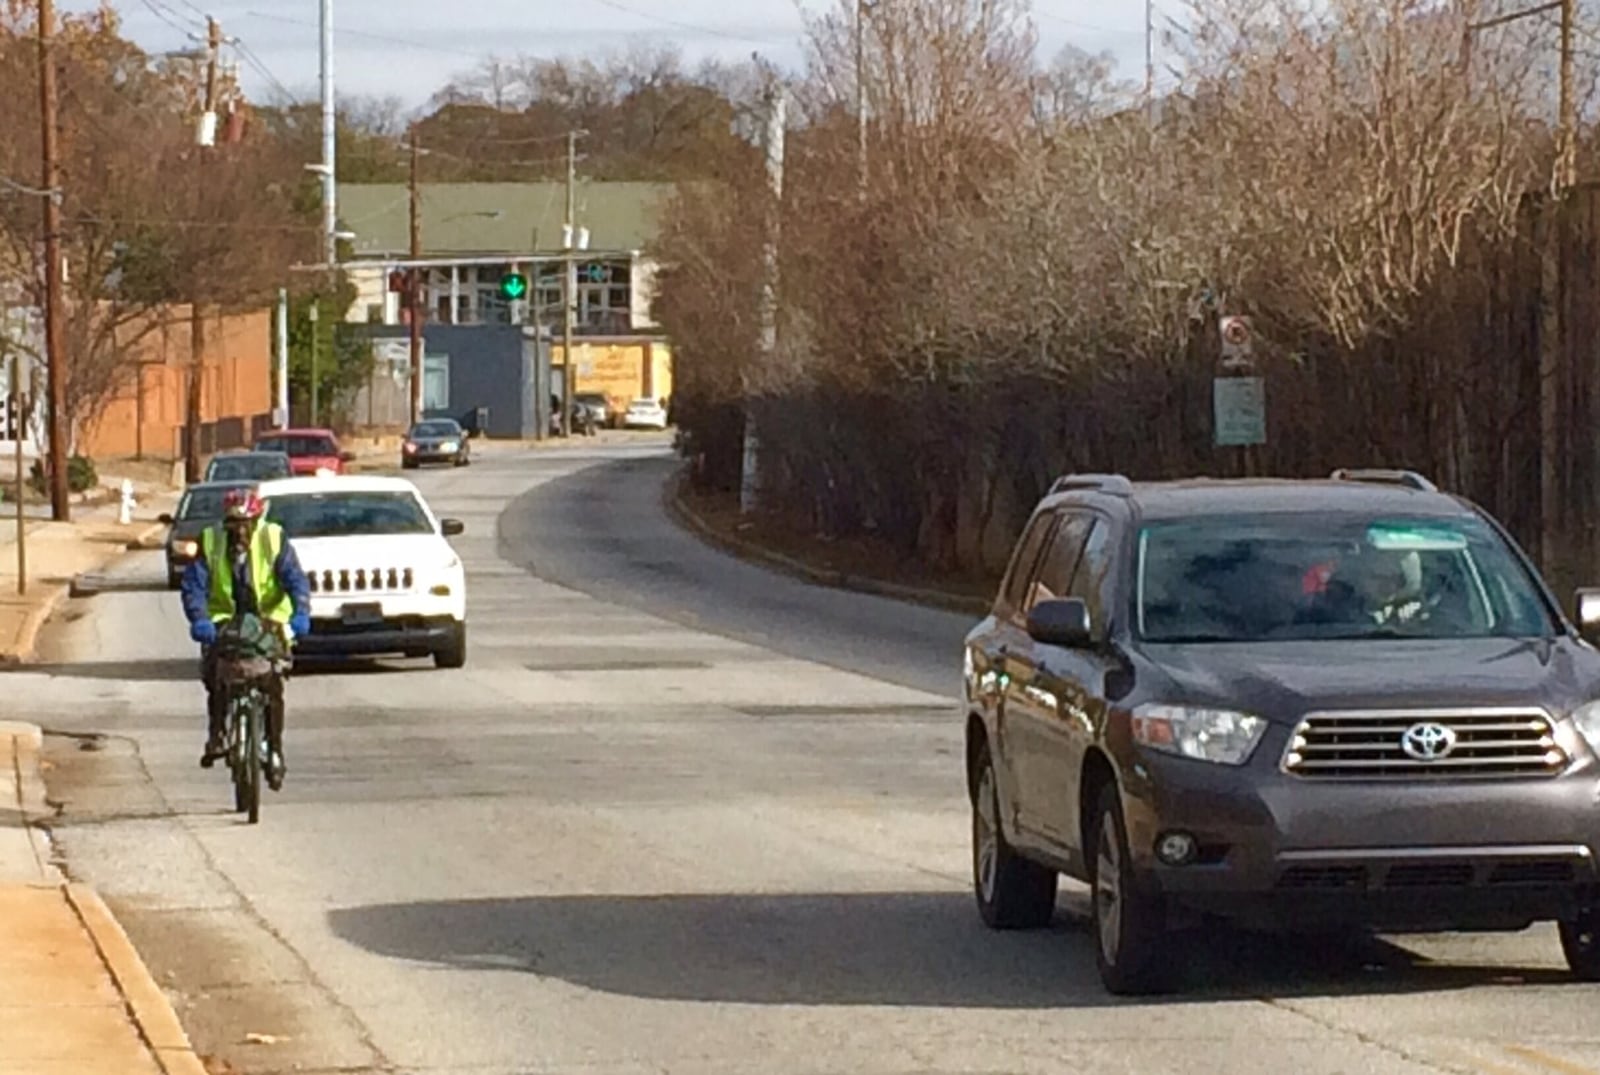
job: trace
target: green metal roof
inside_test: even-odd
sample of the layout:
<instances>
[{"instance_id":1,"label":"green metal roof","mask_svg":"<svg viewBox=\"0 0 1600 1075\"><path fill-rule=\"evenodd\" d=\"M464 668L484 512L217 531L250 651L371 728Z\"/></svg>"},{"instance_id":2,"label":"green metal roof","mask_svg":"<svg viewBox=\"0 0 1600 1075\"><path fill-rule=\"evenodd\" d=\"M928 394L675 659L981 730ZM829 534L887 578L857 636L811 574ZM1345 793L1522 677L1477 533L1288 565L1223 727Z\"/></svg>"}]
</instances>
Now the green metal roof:
<instances>
[{"instance_id":1,"label":"green metal roof","mask_svg":"<svg viewBox=\"0 0 1600 1075\"><path fill-rule=\"evenodd\" d=\"M424 256L518 253L558 253L561 249L566 203L565 184L556 182L526 183L463 183L423 184L421 190L421 243ZM655 241L660 211L674 190L671 184L636 182L592 182L579 184L576 195L577 224L590 230L590 250L615 252L645 249ZM357 234L353 244L356 257L404 256L409 250L408 191L404 184L340 184L338 191L340 226Z\"/></svg>"}]
</instances>

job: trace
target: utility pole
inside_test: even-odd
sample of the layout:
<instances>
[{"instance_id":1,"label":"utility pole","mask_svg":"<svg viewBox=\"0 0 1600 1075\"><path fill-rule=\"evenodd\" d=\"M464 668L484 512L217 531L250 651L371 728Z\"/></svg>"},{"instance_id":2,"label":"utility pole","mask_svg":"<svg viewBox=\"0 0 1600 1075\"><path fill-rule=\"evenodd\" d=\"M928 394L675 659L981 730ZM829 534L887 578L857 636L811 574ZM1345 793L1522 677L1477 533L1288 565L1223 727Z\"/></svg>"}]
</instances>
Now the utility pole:
<instances>
[{"instance_id":1,"label":"utility pole","mask_svg":"<svg viewBox=\"0 0 1600 1075\"><path fill-rule=\"evenodd\" d=\"M866 25L871 9L871 0L857 0L855 36L855 105L857 130L858 180L859 193L864 199L868 186L868 148L865 43Z\"/></svg>"},{"instance_id":2,"label":"utility pole","mask_svg":"<svg viewBox=\"0 0 1600 1075\"><path fill-rule=\"evenodd\" d=\"M55 27L54 0L39 0L38 48L40 73L43 227L45 346L47 369L48 470L53 520L70 520L65 412L65 355L62 321L61 197L58 152L58 100L53 42Z\"/></svg>"},{"instance_id":3,"label":"utility pole","mask_svg":"<svg viewBox=\"0 0 1600 1075\"><path fill-rule=\"evenodd\" d=\"M1556 538L1562 511L1560 464L1563 447L1558 428L1562 388L1560 383L1565 360L1564 347L1570 330L1561 300L1565 287L1561 250L1567 225L1565 198L1576 182L1576 117L1573 42L1576 12L1576 0L1548 0L1525 9L1468 24L1462 50L1463 72L1471 58L1471 37L1478 32L1558 10L1560 23L1559 96L1557 130L1557 155L1553 184L1555 197L1546 198L1536 218L1536 242L1540 257L1538 325L1539 348L1540 480L1540 568L1547 572L1553 569L1557 555Z\"/></svg>"},{"instance_id":4,"label":"utility pole","mask_svg":"<svg viewBox=\"0 0 1600 1075\"><path fill-rule=\"evenodd\" d=\"M577 131L569 131L567 142L566 217L564 234L566 250L563 279L563 377L561 399L561 436L571 436L572 406L576 365L574 361L574 325L577 299L576 264L577 231L575 218L576 156Z\"/></svg>"},{"instance_id":5,"label":"utility pole","mask_svg":"<svg viewBox=\"0 0 1600 1075\"><path fill-rule=\"evenodd\" d=\"M318 323L319 319L318 302L314 297L309 306L307 314L311 329L311 351L310 355L311 377L310 406L309 425L315 427L318 423L319 401L319 342Z\"/></svg>"},{"instance_id":6,"label":"utility pole","mask_svg":"<svg viewBox=\"0 0 1600 1075\"><path fill-rule=\"evenodd\" d=\"M190 318L191 322L191 357L189 379L187 387L185 465L186 480L191 483L200 480L200 438L204 379L205 329L200 276L191 270ZM195 205L197 219L204 219L203 189L206 151L215 144L218 58L222 39L220 24L213 18L207 17L207 56L203 100L196 141Z\"/></svg>"},{"instance_id":7,"label":"utility pole","mask_svg":"<svg viewBox=\"0 0 1600 1075\"><path fill-rule=\"evenodd\" d=\"M1563 191L1570 189L1576 182L1576 141L1577 117L1575 100L1574 47L1573 41L1576 15L1576 0L1560 0L1559 153L1557 173L1558 184Z\"/></svg>"},{"instance_id":8,"label":"utility pole","mask_svg":"<svg viewBox=\"0 0 1600 1075\"><path fill-rule=\"evenodd\" d=\"M276 408L278 412L278 428L286 429L290 426L289 379L288 300L287 289L279 288L278 303L276 314L277 334L277 361Z\"/></svg>"},{"instance_id":9,"label":"utility pole","mask_svg":"<svg viewBox=\"0 0 1600 1075\"><path fill-rule=\"evenodd\" d=\"M1154 54L1155 17L1153 0L1145 0L1145 93L1147 120L1153 126L1155 114L1155 79Z\"/></svg>"},{"instance_id":10,"label":"utility pole","mask_svg":"<svg viewBox=\"0 0 1600 1075\"><path fill-rule=\"evenodd\" d=\"M10 396L12 412L15 459L15 489L17 572L17 594L24 597L27 592L26 521L24 506L25 482L23 446L23 436L25 424L25 397L22 385L22 369L20 356L12 353L10 365Z\"/></svg>"},{"instance_id":11,"label":"utility pole","mask_svg":"<svg viewBox=\"0 0 1600 1075\"><path fill-rule=\"evenodd\" d=\"M417 126L410 127L409 166L409 233L410 255L413 265L408 270L407 282L410 305L409 330L409 352L411 368L410 387L410 409L412 423L421 420L423 408L423 327L424 309L422 280L425 269L416 264L422 258L420 193L419 184L419 147Z\"/></svg>"},{"instance_id":12,"label":"utility pole","mask_svg":"<svg viewBox=\"0 0 1600 1075\"><path fill-rule=\"evenodd\" d=\"M766 112L763 145L765 153L769 195L763 247L763 274L760 309L760 363L769 370L776 360L777 328L778 249L782 212L786 100L782 86L771 76L763 100ZM747 515L757 509L761 493L759 466L760 443L756 417L750 406L752 379L747 372L744 379L746 406L740 498L740 512Z\"/></svg>"}]
</instances>

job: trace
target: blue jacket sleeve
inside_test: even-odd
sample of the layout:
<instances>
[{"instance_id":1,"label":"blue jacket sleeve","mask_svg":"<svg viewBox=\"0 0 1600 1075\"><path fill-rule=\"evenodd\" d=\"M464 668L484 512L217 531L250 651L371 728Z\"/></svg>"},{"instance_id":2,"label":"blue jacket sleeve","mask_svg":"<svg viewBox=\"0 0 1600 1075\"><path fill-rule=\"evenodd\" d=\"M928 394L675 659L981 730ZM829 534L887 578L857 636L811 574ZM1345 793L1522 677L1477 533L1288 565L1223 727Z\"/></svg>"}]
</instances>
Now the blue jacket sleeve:
<instances>
[{"instance_id":1,"label":"blue jacket sleeve","mask_svg":"<svg viewBox=\"0 0 1600 1075\"><path fill-rule=\"evenodd\" d=\"M309 616L310 612L310 589L309 582L290 541L286 538L283 542L275 568L279 583L292 599L296 611Z\"/></svg>"},{"instance_id":2,"label":"blue jacket sleeve","mask_svg":"<svg viewBox=\"0 0 1600 1075\"><path fill-rule=\"evenodd\" d=\"M209 619L208 609L210 585L210 577L209 568L203 556L197 556L186 568L182 577L180 591L182 606L186 616L191 624Z\"/></svg>"}]
</instances>

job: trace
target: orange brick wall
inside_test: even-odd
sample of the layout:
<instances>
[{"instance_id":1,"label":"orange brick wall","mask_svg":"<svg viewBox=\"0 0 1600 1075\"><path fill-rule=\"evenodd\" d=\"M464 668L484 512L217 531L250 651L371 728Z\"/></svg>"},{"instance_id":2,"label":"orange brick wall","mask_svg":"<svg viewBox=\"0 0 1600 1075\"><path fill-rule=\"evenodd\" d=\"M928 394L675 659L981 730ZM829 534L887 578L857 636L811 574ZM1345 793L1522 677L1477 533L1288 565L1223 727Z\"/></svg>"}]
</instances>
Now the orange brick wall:
<instances>
[{"instance_id":1,"label":"orange brick wall","mask_svg":"<svg viewBox=\"0 0 1600 1075\"><path fill-rule=\"evenodd\" d=\"M175 459L181 455L186 389L190 365L191 338L187 307L176 307L164 312L164 325L147 335L138 348L139 375L79 432L76 452L98 459L139 455L159 459ZM241 420L247 431L252 419L272 411L271 318L268 310L206 318L201 411L203 424Z\"/></svg>"}]
</instances>

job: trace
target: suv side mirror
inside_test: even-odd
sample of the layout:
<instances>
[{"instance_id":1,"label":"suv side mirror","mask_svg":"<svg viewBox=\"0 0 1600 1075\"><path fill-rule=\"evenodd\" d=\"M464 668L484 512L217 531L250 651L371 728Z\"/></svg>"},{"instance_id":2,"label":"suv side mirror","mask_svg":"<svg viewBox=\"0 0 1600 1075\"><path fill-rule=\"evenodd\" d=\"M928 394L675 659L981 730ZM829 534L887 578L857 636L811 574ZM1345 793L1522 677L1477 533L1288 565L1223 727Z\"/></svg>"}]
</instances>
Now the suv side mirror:
<instances>
[{"instance_id":1,"label":"suv side mirror","mask_svg":"<svg viewBox=\"0 0 1600 1075\"><path fill-rule=\"evenodd\" d=\"M1029 611L1027 619L1027 631L1031 638L1042 644L1077 649L1088 648L1092 643L1091 618L1086 602L1077 598L1042 600Z\"/></svg>"},{"instance_id":2,"label":"suv side mirror","mask_svg":"<svg viewBox=\"0 0 1600 1075\"><path fill-rule=\"evenodd\" d=\"M350 463L356 461L357 457L352 451L341 451L339 455L341 462L346 463Z\"/></svg>"},{"instance_id":3,"label":"suv side mirror","mask_svg":"<svg viewBox=\"0 0 1600 1075\"><path fill-rule=\"evenodd\" d=\"M158 516L158 522L170 526L175 524L174 516L170 513L163 513Z\"/></svg>"},{"instance_id":4,"label":"suv side mirror","mask_svg":"<svg viewBox=\"0 0 1600 1075\"><path fill-rule=\"evenodd\" d=\"M447 518L440 521L441 534L446 537L459 535L465 532L465 524L460 520Z\"/></svg>"},{"instance_id":5,"label":"suv side mirror","mask_svg":"<svg viewBox=\"0 0 1600 1075\"><path fill-rule=\"evenodd\" d=\"M1576 620L1580 635L1591 642L1600 643L1600 588L1580 588L1576 594Z\"/></svg>"}]
</instances>

